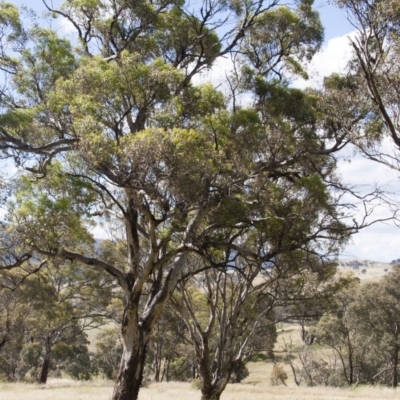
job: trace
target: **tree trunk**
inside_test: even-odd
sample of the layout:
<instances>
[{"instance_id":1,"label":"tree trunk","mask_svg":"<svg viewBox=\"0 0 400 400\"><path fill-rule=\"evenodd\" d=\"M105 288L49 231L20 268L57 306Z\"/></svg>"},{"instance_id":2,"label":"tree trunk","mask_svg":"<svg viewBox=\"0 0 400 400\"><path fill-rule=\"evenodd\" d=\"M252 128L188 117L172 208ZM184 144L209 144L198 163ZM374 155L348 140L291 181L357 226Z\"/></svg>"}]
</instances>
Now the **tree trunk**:
<instances>
[{"instance_id":1,"label":"tree trunk","mask_svg":"<svg viewBox=\"0 0 400 400\"><path fill-rule=\"evenodd\" d=\"M169 375L170 367L170 357L167 361L165 373L166 378L166 382L169 382L170 378L170 373Z\"/></svg>"},{"instance_id":2,"label":"tree trunk","mask_svg":"<svg viewBox=\"0 0 400 400\"><path fill-rule=\"evenodd\" d=\"M220 395L221 397L222 392L218 393L217 392L213 393L211 390L209 393L202 393L201 400L220 400Z\"/></svg>"},{"instance_id":3,"label":"tree trunk","mask_svg":"<svg viewBox=\"0 0 400 400\"><path fill-rule=\"evenodd\" d=\"M160 351L161 346L157 343L155 347L156 347L154 354L153 367L154 372L155 374L154 378L155 382L160 382L161 370L162 358L161 353L161 349Z\"/></svg>"},{"instance_id":4,"label":"tree trunk","mask_svg":"<svg viewBox=\"0 0 400 400\"><path fill-rule=\"evenodd\" d=\"M352 385L354 381L354 370L353 363L352 354L349 354L349 385Z\"/></svg>"},{"instance_id":5,"label":"tree trunk","mask_svg":"<svg viewBox=\"0 0 400 400\"><path fill-rule=\"evenodd\" d=\"M123 352L119 370L113 391L112 400L137 400L142 381L148 341L150 337L151 327L145 326L139 320L137 311L138 307L138 298L129 301L125 308L121 331L123 342Z\"/></svg>"},{"instance_id":6,"label":"tree trunk","mask_svg":"<svg viewBox=\"0 0 400 400\"><path fill-rule=\"evenodd\" d=\"M394 350L393 361L393 366L392 381L392 385L390 385L394 388L396 388L398 384L398 362L399 352L399 348L396 346Z\"/></svg>"},{"instance_id":7,"label":"tree trunk","mask_svg":"<svg viewBox=\"0 0 400 400\"><path fill-rule=\"evenodd\" d=\"M48 337L47 336L45 343L45 352L41 369L40 375L38 381L38 382L42 384L46 384L48 375L50 362L51 348L50 338Z\"/></svg>"},{"instance_id":8,"label":"tree trunk","mask_svg":"<svg viewBox=\"0 0 400 400\"><path fill-rule=\"evenodd\" d=\"M349 352L348 356L349 368L349 377L348 381L349 385L352 385L354 381L354 375L353 356L353 350L351 338L349 329L346 329L347 339L348 352Z\"/></svg>"},{"instance_id":9,"label":"tree trunk","mask_svg":"<svg viewBox=\"0 0 400 400\"><path fill-rule=\"evenodd\" d=\"M222 373L214 372L219 376L216 380L212 379L211 366L211 361L209 355L208 338L203 337L203 348L201 353L202 357L198 363L198 367L201 383L201 400L219 400L221 395L225 388L229 380L231 373L227 371Z\"/></svg>"},{"instance_id":10,"label":"tree trunk","mask_svg":"<svg viewBox=\"0 0 400 400\"><path fill-rule=\"evenodd\" d=\"M125 348L124 349L119 371L115 385L112 400L137 400L140 388L142 383L146 349L146 344L139 340L131 351Z\"/></svg>"},{"instance_id":11,"label":"tree trunk","mask_svg":"<svg viewBox=\"0 0 400 400\"><path fill-rule=\"evenodd\" d=\"M204 394L202 392L202 395L201 400L220 400L221 393L217 393L213 394L212 393Z\"/></svg>"},{"instance_id":12,"label":"tree trunk","mask_svg":"<svg viewBox=\"0 0 400 400\"><path fill-rule=\"evenodd\" d=\"M162 269L159 270L160 281L156 280L153 284L146 304L140 319L138 315L139 304L142 293L142 285L148 277L145 275L137 278L130 292L127 297L121 331L124 345L120 368L118 373L111 400L137 400L142 382L147 345L151 334L155 324L162 314L165 305L172 293L176 285L181 273L187 259L187 253L183 252L176 256L163 284L161 286ZM195 214L188 225L184 237L184 243L191 243L191 237L193 232L200 222L204 211L201 207ZM135 255L136 250L131 253ZM129 236L130 229L127 230ZM137 242L133 238L132 242Z\"/></svg>"},{"instance_id":13,"label":"tree trunk","mask_svg":"<svg viewBox=\"0 0 400 400\"><path fill-rule=\"evenodd\" d=\"M212 385L204 388L202 384L201 393L201 400L220 400L221 395L222 393L225 389L228 382L228 379L224 378L222 378Z\"/></svg>"}]
</instances>

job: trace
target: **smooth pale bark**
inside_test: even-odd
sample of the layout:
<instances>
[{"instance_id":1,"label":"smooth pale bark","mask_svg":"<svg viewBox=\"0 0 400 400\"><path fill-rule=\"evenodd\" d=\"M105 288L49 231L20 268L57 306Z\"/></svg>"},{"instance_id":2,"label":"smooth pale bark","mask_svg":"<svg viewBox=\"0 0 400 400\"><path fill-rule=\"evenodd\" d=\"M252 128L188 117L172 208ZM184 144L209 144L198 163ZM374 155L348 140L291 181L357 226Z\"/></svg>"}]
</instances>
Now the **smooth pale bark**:
<instances>
[{"instance_id":1,"label":"smooth pale bark","mask_svg":"<svg viewBox=\"0 0 400 400\"><path fill-rule=\"evenodd\" d=\"M84 256L80 254L62 250L58 254L71 260L77 260L87 265L94 266L104 270L116 278L125 295L125 305L121 331L123 342L123 353L113 393L112 400L136 400L142 383L147 345L155 325L162 313L165 305L171 296L174 290L187 259L188 251L183 247L192 245L194 234L207 210L203 207L199 207L188 223L183 238L180 252L175 252L175 258L165 256L163 260L157 259L158 251L157 242L155 236L155 227L154 220L149 217L150 231L154 237L151 241L152 248L146 264L144 270L140 272L137 255L138 249L136 221L137 217L135 212L131 212L127 222L127 235L130 248L129 256L131 267L130 273L125 274L117 268L102 261L94 258ZM157 270L157 277L153 282L145 304L139 316L139 305L143 299L143 287L148 279L155 270ZM52 256L51 252L44 251L36 248L40 254ZM164 276L163 266L168 267L168 273Z\"/></svg>"},{"instance_id":2,"label":"smooth pale bark","mask_svg":"<svg viewBox=\"0 0 400 400\"><path fill-rule=\"evenodd\" d=\"M134 348L131 351L124 349L119 371L113 393L112 400L133 400L138 398L139 391L142 383L144 366L146 353L146 345L139 339L135 344Z\"/></svg>"},{"instance_id":3,"label":"smooth pale bark","mask_svg":"<svg viewBox=\"0 0 400 400\"><path fill-rule=\"evenodd\" d=\"M114 389L112 400L136 400L142 383L147 344L157 321L160 317L166 303L169 299L176 285L183 267L187 259L187 253L183 252L176 257L170 270L162 285L156 284L152 289L153 292L148 300L139 319L139 305L141 294L140 278L136 281L127 297L122 324L123 352L120 367ZM202 216L202 210L199 210L191 221L185 233L184 242L191 243L191 236Z\"/></svg>"}]
</instances>

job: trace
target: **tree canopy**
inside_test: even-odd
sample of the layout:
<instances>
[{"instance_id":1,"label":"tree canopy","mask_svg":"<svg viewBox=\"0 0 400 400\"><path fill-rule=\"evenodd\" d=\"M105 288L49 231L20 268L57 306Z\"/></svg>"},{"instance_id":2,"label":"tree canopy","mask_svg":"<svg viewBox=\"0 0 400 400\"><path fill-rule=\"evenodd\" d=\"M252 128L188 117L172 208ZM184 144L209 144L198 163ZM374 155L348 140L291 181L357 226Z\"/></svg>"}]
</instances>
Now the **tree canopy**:
<instances>
[{"instance_id":1,"label":"tree canopy","mask_svg":"<svg viewBox=\"0 0 400 400\"><path fill-rule=\"evenodd\" d=\"M0 64L5 83L0 92L0 148L4 157L13 160L20 170L16 179L6 189L13 193L8 204L7 224L2 225L1 242L5 252L2 268L9 269L31 259L54 258L82 264L109 274L115 281L124 300L122 327L123 355L112 400L137 399L142 379L146 349L154 327L184 271L191 252L200 258L199 268L229 268L239 256L260 269L279 268L278 257L284 255L295 260L296 254L318 256L322 264L343 245L351 233L359 229L359 224L346 226L348 208L341 198L347 191L336 174L336 152L348 143L347 130L327 114L330 97L311 90L303 91L289 87L289 79L296 75L305 75L304 66L322 45L323 29L312 0L299 0L292 9L276 0L203 1L195 4L181 0L68 0L55 10L44 0L50 16L67 19L73 26L76 34L71 41L52 30L34 24L30 29L24 29L17 8L1 1ZM232 59L232 73L226 75L223 89L201 81L199 76L224 58ZM92 230L99 227L110 233L109 239L96 244ZM347 117L358 123L356 110Z\"/></svg>"}]
</instances>

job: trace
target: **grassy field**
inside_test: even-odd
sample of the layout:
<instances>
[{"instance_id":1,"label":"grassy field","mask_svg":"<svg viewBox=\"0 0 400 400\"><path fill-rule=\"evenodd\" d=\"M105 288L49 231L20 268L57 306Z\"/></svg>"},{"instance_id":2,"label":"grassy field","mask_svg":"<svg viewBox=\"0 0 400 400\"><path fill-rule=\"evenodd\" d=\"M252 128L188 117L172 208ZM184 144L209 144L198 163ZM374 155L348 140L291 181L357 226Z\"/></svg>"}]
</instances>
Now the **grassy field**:
<instances>
[{"instance_id":1,"label":"grassy field","mask_svg":"<svg viewBox=\"0 0 400 400\"><path fill-rule=\"evenodd\" d=\"M291 386L285 387L281 386L272 387L265 383L252 384L251 383L230 385L222 396L222 400L323 400L378 399L383 400L400 398L400 392L388 388L372 387L358 387L354 389L323 388L317 387L311 388ZM112 391L112 382L97 381L82 384L65 380L50 380L48 384L43 387L31 384L0 384L0 400L110 400ZM142 389L139 400L183 400L200 399L200 392L186 383L166 383L152 384L148 387Z\"/></svg>"},{"instance_id":2,"label":"grassy field","mask_svg":"<svg viewBox=\"0 0 400 400\"><path fill-rule=\"evenodd\" d=\"M247 364L250 374L241 384L229 384L222 396L222 400L336 400L377 399L381 400L400 399L400 388L396 390L383 387L366 387L360 386L356 388L308 387L296 387L289 365L284 365L288 377L287 386L271 386L270 377L273 367L271 362L260 361ZM0 400L111 400L113 382L101 380L95 380L88 382L80 382L63 379L50 379L45 386L34 384L16 383L0 383ZM168 383L152 383L141 390L139 400L183 400L200 399L200 392L188 383L172 382ZM278 340L275 347L278 357L284 355L282 351L288 343L298 344L301 342L298 325L290 324L281 324L278 328ZM92 330L89 336L92 348L94 350L98 330Z\"/></svg>"},{"instance_id":3,"label":"grassy field","mask_svg":"<svg viewBox=\"0 0 400 400\"><path fill-rule=\"evenodd\" d=\"M387 400L400 398L400 388L398 391L387 388L379 387L336 388L324 387L297 387L294 382L289 365L284 366L289 378L286 386L270 386L270 376L273 366L271 362L261 361L247 364L250 374L241 384L229 385L222 396L222 400L327 400L374 399ZM45 386L34 384L22 384L0 383L0 400L110 400L112 392L113 383L109 381L95 380L85 383L62 379L50 379ZM175 382L168 383L153 383L141 390L140 400L195 400L200 398L200 392L187 383ZM297 325L284 324L278 328L279 335L275 350L279 351L284 348L284 344L291 341L296 344L300 339ZM91 339L95 341L94 334Z\"/></svg>"}]
</instances>

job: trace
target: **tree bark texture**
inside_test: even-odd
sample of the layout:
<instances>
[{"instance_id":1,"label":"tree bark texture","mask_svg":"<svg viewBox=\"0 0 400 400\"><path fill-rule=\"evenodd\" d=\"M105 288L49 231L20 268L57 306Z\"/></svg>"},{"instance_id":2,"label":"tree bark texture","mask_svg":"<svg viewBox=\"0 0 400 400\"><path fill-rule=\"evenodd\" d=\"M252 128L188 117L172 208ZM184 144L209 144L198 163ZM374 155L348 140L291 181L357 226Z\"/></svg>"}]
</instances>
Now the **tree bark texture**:
<instances>
[{"instance_id":1,"label":"tree bark texture","mask_svg":"<svg viewBox=\"0 0 400 400\"><path fill-rule=\"evenodd\" d=\"M140 340L136 341L136 342L131 350L124 348L120 367L112 396L112 400L137 400L139 392L142 383L144 366L146 353L146 345Z\"/></svg>"},{"instance_id":2,"label":"tree bark texture","mask_svg":"<svg viewBox=\"0 0 400 400\"><path fill-rule=\"evenodd\" d=\"M398 362L399 352L399 348L397 345L394 350L393 360L393 364L392 383L391 387L396 388L398 385Z\"/></svg>"},{"instance_id":3,"label":"tree bark texture","mask_svg":"<svg viewBox=\"0 0 400 400\"><path fill-rule=\"evenodd\" d=\"M40 375L38 381L38 382L42 384L46 384L49 370L50 362L51 349L50 338L46 338L45 347L45 352L41 369Z\"/></svg>"}]
</instances>

